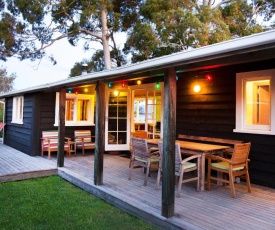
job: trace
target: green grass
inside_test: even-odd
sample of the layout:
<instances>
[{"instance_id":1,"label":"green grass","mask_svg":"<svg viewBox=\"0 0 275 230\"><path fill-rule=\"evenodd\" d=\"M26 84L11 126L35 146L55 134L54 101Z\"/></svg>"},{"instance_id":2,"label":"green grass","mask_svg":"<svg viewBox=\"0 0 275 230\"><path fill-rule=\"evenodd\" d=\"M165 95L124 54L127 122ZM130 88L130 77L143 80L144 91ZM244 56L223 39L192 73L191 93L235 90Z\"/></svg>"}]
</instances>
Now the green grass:
<instances>
[{"instance_id":1,"label":"green grass","mask_svg":"<svg viewBox=\"0 0 275 230\"><path fill-rule=\"evenodd\" d=\"M43 178L33 179L17 182L0 183L0 229L42 229L49 229L53 230L60 229L105 229L156 229L156 228L138 218L128 214L92 195L76 187L57 176L52 176Z\"/></svg>"}]
</instances>

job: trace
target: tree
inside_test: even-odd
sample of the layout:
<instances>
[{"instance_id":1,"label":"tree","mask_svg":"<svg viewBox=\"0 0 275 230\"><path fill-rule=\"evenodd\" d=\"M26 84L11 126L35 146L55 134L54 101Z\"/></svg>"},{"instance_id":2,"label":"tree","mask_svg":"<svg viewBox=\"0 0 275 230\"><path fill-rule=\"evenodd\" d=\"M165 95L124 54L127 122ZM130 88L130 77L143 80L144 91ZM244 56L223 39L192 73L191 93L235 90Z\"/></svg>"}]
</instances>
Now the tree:
<instances>
[{"instance_id":1,"label":"tree","mask_svg":"<svg viewBox=\"0 0 275 230\"><path fill-rule=\"evenodd\" d=\"M82 74L82 68L83 64L87 64L87 72L89 73L94 72L98 72L104 70L104 54L102 50L97 50L93 55L90 60L84 60L81 62L77 62L75 63L73 68L71 69L69 77L73 77L78 76ZM122 52L122 51L114 49L110 52L111 57L111 61L112 60L116 61L112 64L118 67L126 64L127 62Z\"/></svg>"},{"instance_id":2,"label":"tree","mask_svg":"<svg viewBox=\"0 0 275 230\"><path fill-rule=\"evenodd\" d=\"M263 31L265 28L256 20L261 16L265 21L269 21L274 14L275 4L274 0L253 0L249 5L249 1L241 0L228 0L218 1L216 5L214 0L205 0L201 1L197 0L168 0L147 0L140 11L140 17L137 21L128 37L124 50L126 54L132 53L132 62L140 61L180 51L207 45L227 40L237 36L243 36Z\"/></svg>"},{"instance_id":3,"label":"tree","mask_svg":"<svg viewBox=\"0 0 275 230\"><path fill-rule=\"evenodd\" d=\"M6 69L7 68L1 67L0 70L0 93L4 93L12 90L13 88L13 81L15 80L16 76L16 74L12 73L12 74L8 76Z\"/></svg>"},{"instance_id":4,"label":"tree","mask_svg":"<svg viewBox=\"0 0 275 230\"><path fill-rule=\"evenodd\" d=\"M96 41L102 43L104 58L104 63L105 69L111 69L110 46L110 38L115 46L113 33L126 30L136 19L138 15L137 10L142 1L122 0L23 0L0 0L1 7L0 36L0 58L6 61L9 57L16 56L21 60L28 59L35 60L46 56L45 49L61 39L67 38L71 45L76 46L79 40L85 40L84 48L89 50L91 41ZM54 57L50 58L55 62Z\"/></svg>"}]
</instances>

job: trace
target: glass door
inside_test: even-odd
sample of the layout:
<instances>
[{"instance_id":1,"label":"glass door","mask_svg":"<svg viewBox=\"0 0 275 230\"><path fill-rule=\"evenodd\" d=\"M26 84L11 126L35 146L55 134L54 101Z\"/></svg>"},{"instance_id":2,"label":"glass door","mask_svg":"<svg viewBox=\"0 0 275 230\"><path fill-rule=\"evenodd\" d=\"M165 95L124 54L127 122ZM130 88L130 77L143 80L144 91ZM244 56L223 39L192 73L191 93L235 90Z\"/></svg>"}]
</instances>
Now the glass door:
<instances>
[{"instance_id":1,"label":"glass door","mask_svg":"<svg viewBox=\"0 0 275 230\"><path fill-rule=\"evenodd\" d=\"M145 85L133 88L132 89L132 117L133 117L131 125L131 132L142 131L146 131L148 138L153 139L161 138L161 134L162 106L162 89L155 89L154 83L149 85Z\"/></svg>"},{"instance_id":2,"label":"glass door","mask_svg":"<svg viewBox=\"0 0 275 230\"><path fill-rule=\"evenodd\" d=\"M129 119L129 108L128 104L129 98L129 94L127 90L119 91L114 90L108 92L108 100L106 114L107 114L106 119L106 123L105 150L108 151L125 150L129 150L129 133L128 131L130 126L128 121Z\"/></svg>"}]
</instances>

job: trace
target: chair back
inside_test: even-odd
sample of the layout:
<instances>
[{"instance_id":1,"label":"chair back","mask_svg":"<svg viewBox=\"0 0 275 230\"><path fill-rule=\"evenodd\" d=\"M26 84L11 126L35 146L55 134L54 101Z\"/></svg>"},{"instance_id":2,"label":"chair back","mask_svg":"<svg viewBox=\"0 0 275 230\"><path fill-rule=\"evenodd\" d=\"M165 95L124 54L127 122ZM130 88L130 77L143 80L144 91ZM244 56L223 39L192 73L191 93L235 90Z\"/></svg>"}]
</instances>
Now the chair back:
<instances>
[{"instance_id":1,"label":"chair back","mask_svg":"<svg viewBox=\"0 0 275 230\"><path fill-rule=\"evenodd\" d=\"M181 154L180 147L179 143L176 143L175 146L175 170L178 171L180 170L181 162L182 162L182 158Z\"/></svg>"},{"instance_id":2,"label":"chair back","mask_svg":"<svg viewBox=\"0 0 275 230\"><path fill-rule=\"evenodd\" d=\"M145 159L147 159L149 155L148 147L147 144L147 140L143 138L138 138L132 137L131 140L132 145L132 149L134 156L134 158Z\"/></svg>"},{"instance_id":3,"label":"chair back","mask_svg":"<svg viewBox=\"0 0 275 230\"><path fill-rule=\"evenodd\" d=\"M77 143L82 142L82 138L83 138L83 142L92 142L91 135L91 131L89 130L75 130L74 132L75 142ZM88 137L85 137L86 136Z\"/></svg>"},{"instance_id":4,"label":"chair back","mask_svg":"<svg viewBox=\"0 0 275 230\"><path fill-rule=\"evenodd\" d=\"M180 152L180 147L179 143L175 143L175 167L176 171L179 171L182 160L181 151ZM163 141L159 141L158 144L159 151L160 157L161 160L160 160L162 163L163 155Z\"/></svg>"},{"instance_id":5,"label":"chair back","mask_svg":"<svg viewBox=\"0 0 275 230\"><path fill-rule=\"evenodd\" d=\"M50 139L50 144L53 145L57 145L58 143L58 131L52 130L48 131L42 131L42 138L46 139ZM42 140L42 144L45 145L49 144L48 143L47 141Z\"/></svg>"},{"instance_id":6,"label":"chair back","mask_svg":"<svg viewBox=\"0 0 275 230\"><path fill-rule=\"evenodd\" d=\"M140 138L147 138L147 132L145 131L137 131L135 132L131 132L131 136L133 137Z\"/></svg>"},{"instance_id":7,"label":"chair back","mask_svg":"<svg viewBox=\"0 0 275 230\"><path fill-rule=\"evenodd\" d=\"M243 165L247 162L249 153L250 151L251 143L242 143L238 144L235 144L231 160L234 164L243 164Z\"/></svg>"}]
</instances>

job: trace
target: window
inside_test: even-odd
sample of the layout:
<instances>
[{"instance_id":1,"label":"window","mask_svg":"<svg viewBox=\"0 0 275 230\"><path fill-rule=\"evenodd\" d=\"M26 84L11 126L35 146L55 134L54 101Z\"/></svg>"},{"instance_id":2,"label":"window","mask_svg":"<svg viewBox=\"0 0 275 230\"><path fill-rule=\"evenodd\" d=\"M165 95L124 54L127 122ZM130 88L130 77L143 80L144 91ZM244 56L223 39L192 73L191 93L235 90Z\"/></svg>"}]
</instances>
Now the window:
<instances>
[{"instance_id":1,"label":"window","mask_svg":"<svg viewBox=\"0 0 275 230\"><path fill-rule=\"evenodd\" d=\"M241 132L263 134L275 134L275 100L271 98L275 96L275 70L266 70L262 71L259 71L240 73L237 74L236 88L236 127L235 132Z\"/></svg>"},{"instance_id":2,"label":"window","mask_svg":"<svg viewBox=\"0 0 275 230\"><path fill-rule=\"evenodd\" d=\"M145 130L147 133L149 138L160 138L161 131L162 109L162 88L158 89L155 88L155 84L146 84L148 85L137 86L131 87L132 91L132 109L133 107L132 116L133 118L131 127L132 127L131 131Z\"/></svg>"},{"instance_id":3,"label":"window","mask_svg":"<svg viewBox=\"0 0 275 230\"><path fill-rule=\"evenodd\" d=\"M12 117L12 121L11 121L12 123L23 124L23 111L24 97L22 96L18 96L20 97L14 97L13 100L13 104Z\"/></svg>"},{"instance_id":4,"label":"window","mask_svg":"<svg viewBox=\"0 0 275 230\"><path fill-rule=\"evenodd\" d=\"M66 94L65 111L65 125L68 126L81 126L94 125L94 96L92 95L80 94ZM56 93L56 106L55 115L56 113L55 120L55 125L58 125L59 109L59 93Z\"/></svg>"}]
</instances>

